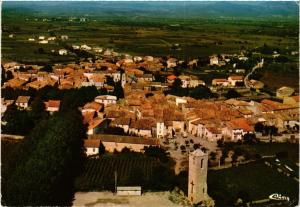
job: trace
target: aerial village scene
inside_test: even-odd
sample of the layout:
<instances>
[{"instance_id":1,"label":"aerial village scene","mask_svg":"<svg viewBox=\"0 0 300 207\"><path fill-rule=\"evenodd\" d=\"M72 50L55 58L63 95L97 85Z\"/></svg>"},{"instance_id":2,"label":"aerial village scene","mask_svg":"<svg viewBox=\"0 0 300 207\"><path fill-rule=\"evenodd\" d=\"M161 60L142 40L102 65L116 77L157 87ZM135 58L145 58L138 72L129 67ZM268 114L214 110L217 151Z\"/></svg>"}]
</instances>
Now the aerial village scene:
<instances>
[{"instance_id":1,"label":"aerial village scene","mask_svg":"<svg viewBox=\"0 0 300 207\"><path fill-rule=\"evenodd\" d=\"M197 24L192 10L187 24L179 17L181 1L169 10L179 15L171 18L169 23L150 9L158 7L168 8L168 3L153 2L147 9L147 3L121 3L124 7L108 2L98 11L95 5L100 2L84 2L90 6L67 2L54 3L30 2L2 2L1 117L1 204L5 206L161 206L297 206L299 199L299 30L298 5L294 2L259 2L255 4L244 2L255 10L246 20L236 14L235 21L225 15L234 15L225 9L224 17L199 17L205 24ZM225 2L215 2L208 4L193 2L199 10L231 7L244 9L243 3ZM268 17L256 17L255 9L265 9L264 4L269 4L267 11L272 10ZM117 12L119 8L127 11L109 19L105 11ZM160 46L154 42L151 32L161 33ZM122 37L132 35L132 29L136 35L123 41ZM242 31L251 35L238 37ZM154 18L154 23L149 22L147 18ZM149 16L143 16L141 12L148 12ZM211 35L208 42L201 41ZM254 27L260 32L251 33ZM194 48L193 44L205 44ZM72 14L66 15L69 7ZM281 9L287 7L285 14ZM97 16L94 11L104 15ZM149 42L142 45L151 36Z\"/></svg>"}]
</instances>

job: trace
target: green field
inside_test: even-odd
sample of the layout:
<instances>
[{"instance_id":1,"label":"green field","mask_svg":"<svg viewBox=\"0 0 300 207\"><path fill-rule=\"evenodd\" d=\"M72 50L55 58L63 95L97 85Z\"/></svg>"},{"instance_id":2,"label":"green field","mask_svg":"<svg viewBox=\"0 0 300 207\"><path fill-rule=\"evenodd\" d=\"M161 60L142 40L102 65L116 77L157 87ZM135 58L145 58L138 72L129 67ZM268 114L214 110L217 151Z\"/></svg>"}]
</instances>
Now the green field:
<instances>
[{"instance_id":1,"label":"green field","mask_svg":"<svg viewBox=\"0 0 300 207\"><path fill-rule=\"evenodd\" d=\"M47 46L27 42L28 37L43 35L48 36L49 34L59 36L65 34L69 36L69 43L82 44L112 48L119 52L127 52L133 55L144 55L163 56L172 55L181 58L188 59L222 53L238 53L243 49L251 49L261 46L265 43L273 47L283 49L288 48L292 50L297 50L298 46L297 21L293 20L285 19L278 21L278 19L258 20L254 18L244 19L200 18L187 19L173 18L145 17L128 17L124 16L116 17L95 17L87 22L70 22L67 17L57 20L53 18L49 21L42 21L42 18L37 19L32 15L27 14L27 18L19 18L21 13L4 13L2 21L3 34L2 32L2 52L4 59L16 59L25 58L33 59L38 56L32 53L38 48L44 46L47 51L51 48L57 49L59 46L55 44ZM180 50L171 49L173 44L180 44ZM49 59L54 58L50 55L45 55L39 58ZM7 38L10 33L15 33L15 38Z\"/></svg>"},{"instance_id":2,"label":"green field","mask_svg":"<svg viewBox=\"0 0 300 207\"><path fill-rule=\"evenodd\" d=\"M275 169L267 166L262 161L254 163L251 163L227 169L214 171L212 170L208 172L208 192L211 197L216 200L217 206L231 206L236 200L239 196L238 195L242 196L246 202L255 200L266 199L273 193L278 193L290 197L290 199L298 199L299 193L298 182L294 180L290 177L287 177L281 174Z\"/></svg>"}]
</instances>

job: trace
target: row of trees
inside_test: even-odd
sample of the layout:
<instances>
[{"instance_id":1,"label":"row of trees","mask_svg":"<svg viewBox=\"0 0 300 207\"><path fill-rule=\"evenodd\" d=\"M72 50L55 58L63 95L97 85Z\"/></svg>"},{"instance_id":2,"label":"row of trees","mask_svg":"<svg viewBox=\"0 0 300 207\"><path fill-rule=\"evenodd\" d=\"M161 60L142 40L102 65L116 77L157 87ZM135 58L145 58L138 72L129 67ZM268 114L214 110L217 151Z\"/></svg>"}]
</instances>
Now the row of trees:
<instances>
[{"instance_id":1,"label":"row of trees","mask_svg":"<svg viewBox=\"0 0 300 207\"><path fill-rule=\"evenodd\" d=\"M84 156L83 140L86 130L82 123L82 118L80 112L75 110L68 110L70 111L59 112L48 118L41 120L31 132L15 149L13 153L10 161L2 172L2 204L11 206L38 205L36 206L65 205L71 205L74 193L73 182L82 167Z\"/></svg>"}]
</instances>

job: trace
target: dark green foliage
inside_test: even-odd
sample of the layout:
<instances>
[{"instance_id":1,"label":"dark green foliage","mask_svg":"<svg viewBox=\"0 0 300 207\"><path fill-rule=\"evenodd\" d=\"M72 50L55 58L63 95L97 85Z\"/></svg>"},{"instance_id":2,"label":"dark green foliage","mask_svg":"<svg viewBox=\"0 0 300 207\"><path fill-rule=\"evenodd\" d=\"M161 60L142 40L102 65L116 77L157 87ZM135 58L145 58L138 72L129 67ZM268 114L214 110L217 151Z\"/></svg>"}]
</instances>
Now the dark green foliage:
<instances>
[{"instance_id":1,"label":"dark green foliage","mask_svg":"<svg viewBox=\"0 0 300 207\"><path fill-rule=\"evenodd\" d=\"M3 125L2 126L3 133L19 135L26 135L31 131L34 126L33 124L33 120L30 116L27 111L23 110L19 110L14 104L11 104L7 109L2 118L6 123L7 124Z\"/></svg>"},{"instance_id":2,"label":"dark green foliage","mask_svg":"<svg viewBox=\"0 0 300 207\"><path fill-rule=\"evenodd\" d=\"M84 154L83 143L83 139L86 135L85 134L86 129L83 127L81 114L76 111L69 111L67 112L54 114L48 121L41 121L31 133L24 141L22 148L20 147L19 155L14 170L4 175L8 177L4 177L5 183L2 189L3 197L2 204L23 206L24 205L48 205L71 205L73 194L73 181L80 171Z\"/></svg>"},{"instance_id":3,"label":"dark green foliage","mask_svg":"<svg viewBox=\"0 0 300 207\"><path fill-rule=\"evenodd\" d=\"M150 147L145 147L144 149L144 153L145 155L150 157L154 157L158 159L163 163L165 163L169 161L170 160L169 153L168 153L163 149L159 147L153 146L148 146Z\"/></svg>"},{"instance_id":4,"label":"dark green foliage","mask_svg":"<svg viewBox=\"0 0 300 207\"><path fill-rule=\"evenodd\" d=\"M124 91L121 85L121 81L120 81L116 83L115 84L113 94L113 95L117 96L118 99L123 98L124 98Z\"/></svg>"},{"instance_id":5,"label":"dark green foliage","mask_svg":"<svg viewBox=\"0 0 300 207\"><path fill-rule=\"evenodd\" d=\"M177 96L189 96L196 99L202 99L215 98L217 95L211 92L211 91L208 87L200 85L194 88L182 88L182 82L181 80L177 78L174 82L170 90L164 93L169 94L171 94Z\"/></svg>"},{"instance_id":6,"label":"dark green foliage","mask_svg":"<svg viewBox=\"0 0 300 207\"><path fill-rule=\"evenodd\" d=\"M255 131L258 132L263 132L264 128L264 125L260 122L259 122L255 124L254 127Z\"/></svg>"},{"instance_id":7,"label":"dark green foliage","mask_svg":"<svg viewBox=\"0 0 300 207\"><path fill-rule=\"evenodd\" d=\"M212 93L210 89L209 88L205 86L200 85L196 87L192 89L191 89L190 93L190 97L197 99L205 99L212 98L216 97L216 95Z\"/></svg>"},{"instance_id":8,"label":"dark green foliage","mask_svg":"<svg viewBox=\"0 0 300 207\"><path fill-rule=\"evenodd\" d=\"M229 89L225 96L227 99L236 98L241 97L241 96L237 91L233 89Z\"/></svg>"},{"instance_id":9,"label":"dark green foliage","mask_svg":"<svg viewBox=\"0 0 300 207\"><path fill-rule=\"evenodd\" d=\"M45 110L45 105L42 99L38 96L36 96L33 100L31 104L31 111L28 112L30 117L31 117L35 124L36 124L41 120L47 117L48 114L47 113Z\"/></svg>"},{"instance_id":10,"label":"dark green foliage","mask_svg":"<svg viewBox=\"0 0 300 207\"><path fill-rule=\"evenodd\" d=\"M105 147L102 142L100 142L99 151L99 155L103 155L105 152Z\"/></svg>"},{"instance_id":11,"label":"dark green foliage","mask_svg":"<svg viewBox=\"0 0 300 207\"><path fill-rule=\"evenodd\" d=\"M109 134L120 135L126 135L123 128L119 127L107 127L109 128L105 128L104 131L105 134Z\"/></svg>"},{"instance_id":12,"label":"dark green foliage","mask_svg":"<svg viewBox=\"0 0 300 207\"><path fill-rule=\"evenodd\" d=\"M39 70L42 71L50 73L52 72L52 66L48 64L46 65Z\"/></svg>"}]
</instances>

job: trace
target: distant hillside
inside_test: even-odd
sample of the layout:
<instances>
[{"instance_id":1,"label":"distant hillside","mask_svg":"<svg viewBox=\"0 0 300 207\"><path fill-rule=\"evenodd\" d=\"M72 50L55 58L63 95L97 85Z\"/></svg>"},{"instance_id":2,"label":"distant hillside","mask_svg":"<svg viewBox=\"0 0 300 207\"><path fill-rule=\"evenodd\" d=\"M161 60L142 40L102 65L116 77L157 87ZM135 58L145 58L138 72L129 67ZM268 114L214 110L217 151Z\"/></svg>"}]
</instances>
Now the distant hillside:
<instances>
[{"instance_id":1,"label":"distant hillside","mask_svg":"<svg viewBox=\"0 0 300 207\"><path fill-rule=\"evenodd\" d=\"M19 2L7 1L2 3L3 13L17 11L26 13L26 11L40 15L56 15L67 16L74 15L105 16L109 15L114 16L120 16L124 15L133 16L153 16L181 18L200 17L251 17L297 17L299 13L299 8L296 2L287 2L282 1L278 2L272 1L273 2L254 1L250 2L224 1L215 2L211 1L203 2L169 2L171 1L159 2L148 1L140 2L117 1L109 2L97 2L93 1L89 2L40 2Z\"/></svg>"}]
</instances>

